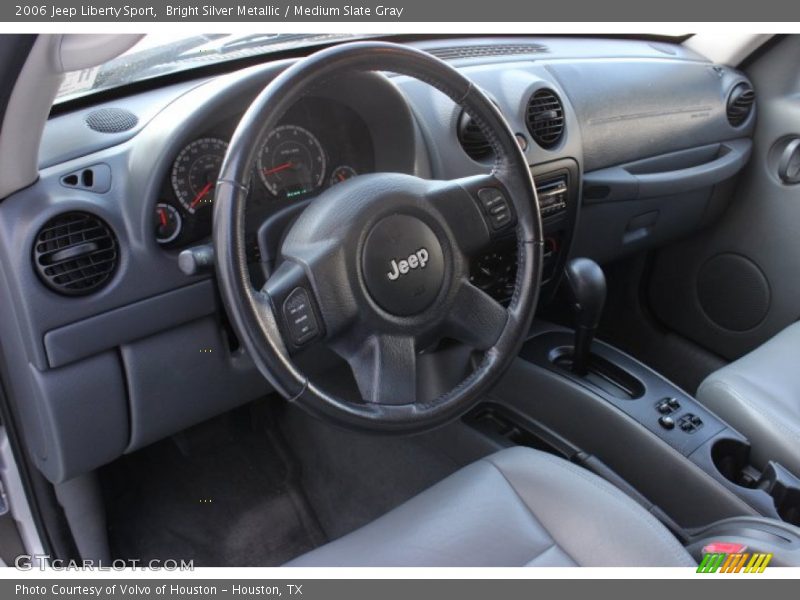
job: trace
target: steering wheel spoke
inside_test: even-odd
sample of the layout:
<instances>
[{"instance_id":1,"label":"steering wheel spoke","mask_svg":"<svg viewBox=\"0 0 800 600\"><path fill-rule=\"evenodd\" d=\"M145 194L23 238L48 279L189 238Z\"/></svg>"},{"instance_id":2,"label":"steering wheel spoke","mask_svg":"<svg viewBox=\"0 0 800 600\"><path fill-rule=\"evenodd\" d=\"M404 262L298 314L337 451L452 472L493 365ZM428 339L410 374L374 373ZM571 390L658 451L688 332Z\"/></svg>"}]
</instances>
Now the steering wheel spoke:
<instances>
[{"instance_id":1,"label":"steering wheel spoke","mask_svg":"<svg viewBox=\"0 0 800 600\"><path fill-rule=\"evenodd\" d=\"M433 182L427 198L440 211L450 226L462 252L468 257L474 256L487 247L492 239L508 234L513 229L516 219L511 200L505 185L493 173L466 177L454 180Z\"/></svg>"},{"instance_id":2,"label":"steering wheel spoke","mask_svg":"<svg viewBox=\"0 0 800 600\"><path fill-rule=\"evenodd\" d=\"M417 372L415 338L408 336L385 334L375 334L366 339L356 351L346 358L350 366L364 400L369 403L393 405L412 404L416 401Z\"/></svg>"},{"instance_id":3,"label":"steering wheel spoke","mask_svg":"<svg viewBox=\"0 0 800 600\"><path fill-rule=\"evenodd\" d=\"M486 293L467 281L462 281L459 286L454 304L445 321L445 334L477 350L486 350L494 346L506 325L509 317L507 309Z\"/></svg>"}]
</instances>

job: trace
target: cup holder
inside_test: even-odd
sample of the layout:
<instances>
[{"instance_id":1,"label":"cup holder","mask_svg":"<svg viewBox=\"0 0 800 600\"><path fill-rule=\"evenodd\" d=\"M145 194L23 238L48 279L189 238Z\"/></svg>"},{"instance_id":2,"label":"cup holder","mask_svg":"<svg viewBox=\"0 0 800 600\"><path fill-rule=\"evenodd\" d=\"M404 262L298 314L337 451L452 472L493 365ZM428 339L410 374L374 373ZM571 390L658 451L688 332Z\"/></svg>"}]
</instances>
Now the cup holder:
<instances>
[{"instance_id":1,"label":"cup holder","mask_svg":"<svg viewBox=\"0 0 800 600\"><path fill-rule=\"evenodd\" d=\"M762 475L759 487L763 487L773 498L776 511L782 520L800 526L800 480L782 466L774 462L769 462Z\"/></svg>"},{"instance_id":2,"label":"cup holder","mask_svg":"<svg viewBox=\"0 0 800 600\"><path fill-rule=\"evenodd\" d=\"M776 508L781 519L796 526L800 526L800 489L794 488L788 488L779 500L776 497Z\"/></svg>"},{"instance_id":3,"label":"cup holder","mask_svg":"<svg viewBox=\"0 0 800 600\"><path fill-rule=\"evenodd\" d=\"M783 521L800 526L800 479L779 464L770 461L762 472L750 464L750 444L736 439L719 439L711 447L711 458L716 469L726 480L741 488L745 488L744 496L756 500L757 505L780 517Z\"/></svg>"},{"instance_id":4,"label":"cup holder","mask_svg":"<svg viewBox=\"0 0 800 600\"><path fill-rule=\"evenodd\" d=\"M712 461L718 472L729 481L738 486L751 489L755 488L760 478L760 472L750 465L750 445L735 439L723 439L714 443L711 452Z\"/></svg>"}]
</instances>

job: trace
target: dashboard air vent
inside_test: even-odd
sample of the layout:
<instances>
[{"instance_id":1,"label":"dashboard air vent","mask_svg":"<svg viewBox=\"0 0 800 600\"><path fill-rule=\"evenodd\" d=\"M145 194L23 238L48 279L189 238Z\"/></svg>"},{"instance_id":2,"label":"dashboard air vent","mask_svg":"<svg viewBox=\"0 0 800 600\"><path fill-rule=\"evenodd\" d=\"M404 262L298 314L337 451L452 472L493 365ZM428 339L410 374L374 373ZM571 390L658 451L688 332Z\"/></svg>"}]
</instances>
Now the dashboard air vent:
<instances>
[{"instance_id":1,"label":"dashboard air vent","mask_svg":"<svg viewBox=\"0 0 800 600\"><path fill-rule=\"evenodd\" d=\"M138 124L138 117L132 112L128 110L114 107L96 109L86 116L85 121L88 127L93 130L102 133L119 133L130 130Z\"/></svg>"},{"instance_id":2,"label":"dashboard air vent","mask_svg":"<svg viewBox=\"0 0 800 600\"><path fill-rule=\"evenodd\" d=\"M71 296L86 295L101 289L109 280L117 267L118 257L118 246L115 236L107 224L99 218L86 212L69 212L57 216L48 221L38 233L33 250L35 268L42 281L51 289L61 294Z\"/></svg>"},{"instance_id":3,"label":"dashboard air vent","mask_svg":"<svg viewBox=\"0 0 800 600\"><path fill-rule=\"evenodd\" d=\"M751 113L755 99L755 93L751 86L745 82L741 82L734 87L729 94L726 109L728 121L732 126L737 127L744 123Z\"/></svg>"},{"instance_id":4,"label":"dashboard air vent","mask_svg":"<svg viewBox=\"0 0 800 600\"><path fill-rule=\"evenodd\" d=\"M458 122L457 130L459 142L464 150L473 160L482 161L487 159L493 156L493 150L489 142L480 128L466 112L462 111L459 117Z\"/></svg>"},{"instance_id":5,"label":"dashboard air vent","mask_svg":"<svg viewBox=\"0 0 800 600\"><path fill-rule=\"evenodd\" d=\"M559 142L563 134L564 128L564 115L563 108L560 98L550 89L544 88L535 92L529 100L526 111L525 119L528 130L539 146L546 149L551 148Z\"/></svg>"},{"instance_id":6,"label":"dashboard air vent","mask_svg":"<svg viewBox=\"0 0 800 600\"><path fill-rule=\"evenodd\" d=\"M457 46L433 48L426 50L431 54L445 61L450 60L491 57L538 54L547 53L549 49L545 45L533 43L525 44L498 44L466 46Z\"/></svg>"}]
</instances>

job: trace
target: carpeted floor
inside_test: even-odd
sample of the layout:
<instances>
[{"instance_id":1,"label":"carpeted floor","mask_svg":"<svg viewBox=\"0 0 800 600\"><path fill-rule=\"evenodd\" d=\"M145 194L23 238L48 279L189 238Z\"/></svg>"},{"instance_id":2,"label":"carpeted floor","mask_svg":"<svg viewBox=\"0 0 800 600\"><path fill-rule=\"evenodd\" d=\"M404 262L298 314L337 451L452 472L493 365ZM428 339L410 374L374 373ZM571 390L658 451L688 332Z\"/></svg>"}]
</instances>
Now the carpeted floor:
<instances>
[{"instance_id":1,"label":"carpeted floor","mask_svg":"<svg viewBox=\"0 0 800 600\"><path fill-rule=\"evenodd\" d=\"M264 404L256 404L219 417L121 459L102 471L112 549L115 558L194 560L195 566L276 566L325 542L324 535L299 483L299 469L276 428L270 424Z\"/></svg>"},{"instance_id":2,"label":"carpeted floor","mask_svg":"<svg viewBox=\"0 0 800 600\"><path fill-rule=\"evenodd\" d=\"M459 421L422 435L404 436L359 433L320 422L276 397L252 403L127 456L100 470L113 556L117 558L194 560L195 566L275 566L364 525L467 464L497 449L489 439ZM337 368L320 375L328 390L346 397L356 392L349 371Z\"/></svg>"}]
</instances>

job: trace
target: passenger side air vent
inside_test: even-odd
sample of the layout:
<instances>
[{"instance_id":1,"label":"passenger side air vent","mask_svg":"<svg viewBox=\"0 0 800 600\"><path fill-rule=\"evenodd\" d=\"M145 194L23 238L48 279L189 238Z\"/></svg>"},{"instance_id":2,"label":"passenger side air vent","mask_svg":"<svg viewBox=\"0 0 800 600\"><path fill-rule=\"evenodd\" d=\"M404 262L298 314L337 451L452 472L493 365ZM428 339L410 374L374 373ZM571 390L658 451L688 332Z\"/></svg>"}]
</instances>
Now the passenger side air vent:
<instances>
[{"instance_id":1,"label":"passenger side air vent","mask_svg":"<svg viewBox=\"0 0 800 600\"><path fill-rule=\"evenodd\" d=\"M729 95L726 108L728 121L732 126L737 127L744 123L750 115L755 101L755 93L751 86L747 83L741 82L732 89Z\"/></svg>"},{"instance_id":2,"label":"passenger side air vent","mask_svg":"<svg viewBox=\"0 0 800 600\"><path fill-rule=\"evenodd\" d=\"M62 214L48 221L38 233L33 250L34 265L40 278L51 289L63 295L73 296L86 295L99 290L106 285L116 268L118 260L118 246L115 236L107 224L99 218L86 212L71 212Z\"/></svg>"},{"instance_id":3,"label":"passenger side air vent","mask_svg":"<svg viewBox=\"0 0 800 600\"><path fill-rule=\"evenodd\" d=\"M466 154L476 161L483 161L493 156L493 150L489 142L480 128L474 120L463 110L458 118L457 132L459 141Z\"/></svg>"},{"instance_id":4,"label":"passenger side air vent","mask_svg":"<svg viewBox=\"0 0 800 600\"><path fill-rule=\"evenodd\" d=\"M546 149L552 148L560 141L564 130L564 116L562 103L557 95L551 89L543 88L534 93L529 100L526 111L525 119L528 130L539 146Z\"/></svg>"},{"instance_id":5,"label":"passenger side air vent","mask_svg":"<svg viewBox=\"0 0 800 600\"><path fill-rule=\"evenodd\" d=\"M505 56L541 54L549 52L547 46L535 43L529 43L525 44L499 44L432 48L427 50L431 54L445 61L450 60Z\"/></svg>"}]
</instances>

